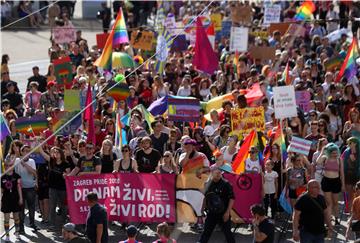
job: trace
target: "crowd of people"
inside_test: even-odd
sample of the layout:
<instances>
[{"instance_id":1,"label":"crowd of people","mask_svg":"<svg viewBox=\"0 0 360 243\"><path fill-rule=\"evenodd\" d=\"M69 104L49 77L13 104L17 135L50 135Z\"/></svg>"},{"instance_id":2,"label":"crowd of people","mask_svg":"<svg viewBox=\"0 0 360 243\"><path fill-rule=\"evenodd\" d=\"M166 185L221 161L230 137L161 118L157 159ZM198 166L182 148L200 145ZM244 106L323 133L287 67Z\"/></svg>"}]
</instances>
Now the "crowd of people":
<instances>
[{"instance_id":1,"label":"crowd of people","mask_svg":"<svg viewBox=\"0 0 360 243\"><path fill-rule=\"evenodd\" d=\"M293 238L302 242L323 242L327 231L331 234L333 228L339 226L342 213L350 214L345 238L360 238L360 201L359 197L360 163L360 126L359 73L348 81L344 75L338 83L337 78L341 65L329 68L326 62L335 57L345 58L350 44L349 39L353 33L356 38L359 25L355 18L360 17L360 7L358 3L340 1L335 4L331 2L315 2L317 7L313 17L317 20L301 23L306 30L304 36L283 35L276 29L266 37L249 37L249 45L274 47L276 51L273 60L254 59L251 52L244 52L233 62L235 54L229 51L229 36L222 36L216 42L214 49L218 56L218 71L212 74L204 74L193 65L194 48L190 44L186 51L169 53L163 73L157 73L152 65L140 65L135 72L131 70L112 70L112 78L118 73L123 73L130 90L130 96L116 105L106 88L110 79L109 73L93 65L101 52L96 45L91 46L82 36L81 30L76 32L76 41L61 46L52 40L48 51L50 62L46 74L42 76L40 68L34 65L26 90L19 90L17 82L11 79L10 57L4 53L1 64L1 111L11 133L2 141L3 163L6 174L1 175L2 201L1 210L4 214L4 227L8 241L10 213L14 219L17 236L24 234L25 204L29 212L29 227L39 230L35 217L37 203L42 217L41 228L56 230L60 223L65 239L71 242L83 242L74 225L68 222L65 177L109 173L153 173L170 174L193 173L200 177L205 174L211 175L206 187L203 209L207 216L205 222L200 218L192 228L202 232L199 241L207 243L216 224L220 224L228 242L235 242L231 229L231 219L230 214L235 198L231 185L222 177L222 173L233 173L232 165L247 134L234 135L231 122L231 110L252 107L263 107L266 130L257 132L267 142L261 146L254 146L249 149L249 156L245 162L245 173L257 173L262 175L262 204L251 207L255 242L274 242L274 222L283 210L278 201L283 190L290 201L293 212ZM147 108L155 101L168 95L187 96L206 102L225 94L232 94L232 98L222 103L222 110L211 110L207 118L206 109L200 109L200 121L188 123L168 121L166 114L155 116L152 122L148 123L144 109L138 109L139 105ZM94 123L95 143L87 139L88 123L84 121L78 131L67 136L57 135L53 129L54 117L64 109L64 89L80 90L80 108L84 109L89 85L95 100ZM290 80L296 91L308 91L311 97L308 111L297 106L297 117L280 120L275 118L273 95L273 87L287 85L283 73L286 67L290 69L289 74ZM224 2L211 3L207 13L221 13L223 19L232 20L234 26L244 25L232 18L238 8L248 8L251 12L250 32L262 30L264 3L250 2ZM108 242L106 213L98 202L97 194L90 193L87 197L91 210L88 220L86 234L91 242ZM289 151L285 162L282 157L282 148L273 140L278 126L282 128L287 146L294 135L312 142L308 156ZM17 131L16 120L21 117L30 117L37 114L46 114L49 127L38 136L28 136ZM164 6L166 13L173 13L177 20L200 13L208 3L166 2ZM141 2L134 2L133 6L122 5L129 26L146 25L147 20L156 5L147 5L142 9L135 6ZM72 82L66 86L57 84L53 60L67 56L72 60ZM129 114L129 124L123 125L128 143L120 148L115 147L116 114L123 116ZM282 21L293 19L300 2L279 2ZM29 154L32 149L25 141L31 139L40 145L39 152L46 161L42 164L36 164ZM157 242L176 242L170 238L171 231L167 222L157 226L157 232L160 238ZM260 99L249 102L243 91L259 84L263 95ZM149 53L132 48L130 44L123 44L117 50L148 59ZM128 242L135 242L136 226L127 226ZM327 35L341 28L352 29L333 40ZM109 18L107 6L103 5L104 10L99 16ZM104 32L109 30L110 21L103 23ZM216 204L215 194L219 194L221 203ZM339 201L344 201L344 211L339 205ZM114 3L114 9L121 7L120 3ZM190 166L200 161L201 167ZM65 13L63 21L69 21ZM266 149L270 155L265 159ZM135 17L144 14L142 18Z\"/></svg>"}]
</instances>

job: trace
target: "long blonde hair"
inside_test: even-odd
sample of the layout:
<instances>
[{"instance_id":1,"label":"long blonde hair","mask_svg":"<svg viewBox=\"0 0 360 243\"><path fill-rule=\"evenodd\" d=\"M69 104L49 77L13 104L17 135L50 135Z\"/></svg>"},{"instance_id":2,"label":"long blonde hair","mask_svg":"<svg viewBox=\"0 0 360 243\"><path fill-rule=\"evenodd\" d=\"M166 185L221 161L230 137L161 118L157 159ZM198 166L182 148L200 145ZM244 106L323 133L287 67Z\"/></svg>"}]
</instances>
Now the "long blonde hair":
<instances>
[{"instance_id":1,"label":"long blonde hair","mask_svg":"<svg viewBox=\"0 0 360 243\"><path fill-rule=\"evenodd\" d=\"M110 160L113 160L113 153L112 149L113 145L112 141L110 139L106 139L102 142L102 146L100 150L100 157L103 157L104 153L104 144L107 144L111 146L110 153L109 151L110 155L109 153L110 157Z\"/></svg>"}]
</instances>

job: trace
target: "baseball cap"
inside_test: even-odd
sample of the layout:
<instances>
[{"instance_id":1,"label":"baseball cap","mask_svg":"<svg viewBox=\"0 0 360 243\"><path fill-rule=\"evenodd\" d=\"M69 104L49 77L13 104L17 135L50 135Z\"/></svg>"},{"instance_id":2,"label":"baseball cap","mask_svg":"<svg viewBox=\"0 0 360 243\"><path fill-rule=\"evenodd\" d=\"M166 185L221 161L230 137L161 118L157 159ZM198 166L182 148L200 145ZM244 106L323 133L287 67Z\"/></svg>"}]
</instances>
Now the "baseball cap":
<instances>
[{"instance_id":1,"label":"baseball cap","mask_svg":"<svg viewBox=\"0 0 360 243\"><path fill-rule=\"evenodd\" d=\"M78 234L78 233L75 227L76 227L75 224L71 223L68 223L64 225L63 228L65 231L72 232L76 234Z\"/></svg>"},{"instance_id":2,"label":"baseball cap","mask_svg":"<svg viewBox=\"0 0 360 243\"><path fill-rule=\"evenodd\" d=\"M53 81L49 81L47 84L47 88L49 88L53 86L55 86L55 82Z\"/></svg>"}]
</instances>

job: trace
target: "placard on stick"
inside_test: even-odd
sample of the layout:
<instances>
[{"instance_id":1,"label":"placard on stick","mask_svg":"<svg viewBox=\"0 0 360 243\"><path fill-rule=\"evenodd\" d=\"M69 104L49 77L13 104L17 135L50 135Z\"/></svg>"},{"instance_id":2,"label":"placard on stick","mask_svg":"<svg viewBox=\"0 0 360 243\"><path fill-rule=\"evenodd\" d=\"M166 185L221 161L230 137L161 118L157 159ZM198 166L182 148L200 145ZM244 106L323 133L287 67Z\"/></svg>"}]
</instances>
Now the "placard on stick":
<instances>
[{"instance_id":1,"label":"placard on stick","mask_svg":"<svg viewBox=\"0 0 360 243\"><path fill-rule=\"evenodd\" d=\"M287 86L273 87L274 98L275 118L278 119L288 118L297 116L296 100L294 86L291 85Z\"/></svg>"},{"instance_id":2,"label":"placard on stick","mask_svg":"<svg viewBox=\"0 0 360 243\"><path fill-rule=\"evenodd\" d=\"M133 48L145 50L151 51L153 48L154 33L151 31L141 31L137 30L139 31L133 31L131 34L131 40L130 42Z\"/></svg>"},{"instance_id":3,"label":"placard on stick","mask_svg":"<svg viewBox=\"0 0 360 243\"><path fill-rule=\"evenodd\" d=\"M248 47L248 38L249 30L248 28L240 27L231 27L230 44L230 52L234 52L236 51L243 52L247 51Z\"/></svg>"}]
</instances>

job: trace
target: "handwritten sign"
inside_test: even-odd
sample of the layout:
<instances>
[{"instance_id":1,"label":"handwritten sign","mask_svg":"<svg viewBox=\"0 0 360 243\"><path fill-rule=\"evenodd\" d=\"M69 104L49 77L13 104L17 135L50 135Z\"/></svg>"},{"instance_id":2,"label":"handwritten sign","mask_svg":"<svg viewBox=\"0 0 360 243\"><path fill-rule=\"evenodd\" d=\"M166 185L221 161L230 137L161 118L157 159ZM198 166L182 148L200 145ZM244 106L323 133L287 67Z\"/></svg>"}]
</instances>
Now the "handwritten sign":
<instances>
[{"instance_id":1,"label":"handwritten sign","mask_svg":"<svg viewBox=\"0 0 360 243\"><path fill-rule=\"evenodd\" d=\"M255 108L233 109L231 111L231 123L233 134L240 136L243 136L243 134L247 134L251 132L255 127L257 131L264 131L265 129L265 125L264 108L262 107L257 107Z\"/></svg>"},{"instance_id":2,"label":"handwritten sign","mask_svg":"<svg viewBox=\"0 0 360 243\"><path fill-rule=\"evenodd\" d=\"M274 87L273 90L274 95L274 99L275 117L278 119L288 118L297 116L296 102L294 86L290 85L292 86L286 86Z\"/></svg>"},{"instance_id":3,"label":"handwritten sign","mask_svg":"<svg viewBox=\"0 0 360 243\"><path fill-rule=\"evenodd\" d=\"M174 14L170 13L169 13L164 22L164 25L167 31L173 36L177 34L177 27Z\"/></svg>"},{"instance_id":4,"label":"handwritten sign","mask_svg":"<svg viewBox=\"0 0 360 243\"><path fill-rule=\"evenodd\" d=\"M68 26L58 26L53 29L53 33L52 35L55 42L55 43L60 44L64 44L76 41L76 31L74 27L70 25L66 25Z\"/></svg>"},{"instance_id":5,"label":"handwritten sign","mask_svg":"<svg viewBox=\"0 0 360 243\"><path fill-rule=\"evenodd\" d=\"M264 25L268 26L271 23L276 23L280 22L280 20L281 6L278 4L270 4L272 5L267 5L265 6L264 15Z\"/></svg>"},{"instance_id":6,"label":"handwritten sign","mask_svg":"<svg viewBox=\"0 0 360 243\"><path fill-rule=\"evenodd\" d=\"M248 38L249 30L248 28L240 27L233 27L231 28L230 45L230 52L234 52L236 51L243 52L247 51L248 47Z\"/></svg>"},{"instance_id":7,"label":"handwritten sign","mask_svg":"<svg viewBox=\"0 0 360 243\"><path fill-rule=\"evenodd\" d=\"M145 50L151 51L153 48L154 33L150 31L141 31L137 30L139 31L133 31L131 35L131 40L130 42L133 48Z\"/></svg>"},{"instance_id":8,"label":"handwritten sign","mask_svg":"<svg viewBox=\"0 0 360 243\"><path fill-rule=\"evenodd\" d=\"M296 91L295 96L296 94L296 103L299 107L301 109L305 112L307 112L309 111L311 107L310 106L311 95L309 91Z\"/></svg>"}]
</instances>

